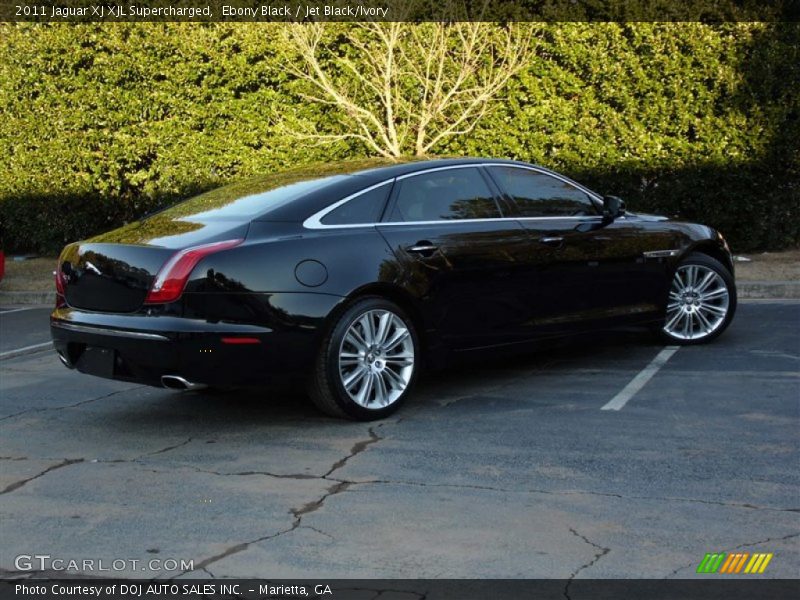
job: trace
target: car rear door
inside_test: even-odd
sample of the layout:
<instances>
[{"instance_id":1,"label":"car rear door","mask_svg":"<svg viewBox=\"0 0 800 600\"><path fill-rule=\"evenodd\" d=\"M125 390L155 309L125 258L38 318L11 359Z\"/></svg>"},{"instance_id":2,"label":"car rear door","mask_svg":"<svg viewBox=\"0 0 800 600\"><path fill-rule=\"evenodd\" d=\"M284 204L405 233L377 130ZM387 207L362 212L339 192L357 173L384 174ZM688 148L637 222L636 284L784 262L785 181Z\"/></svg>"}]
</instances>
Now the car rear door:
<instances>
[{"instance_id":1,"label":"car rear door","mask_svg":"<svg viewBox=\"0 0 800 600\"><path fill-rule=\"evenodd\" d=\"M419 300L430 329L436 329L448 347L460 349L489 346L519 339L522 324L527 317L527 308L520 293L520 283L524 280L526 264L521 260L527 251L529 235L517 220L503 217L493 185L477 165L459 165L410 174L397 179L383 221L377 226L396 256L396 263L387 266L389 277Z\"/></svg>"}]
</instances>

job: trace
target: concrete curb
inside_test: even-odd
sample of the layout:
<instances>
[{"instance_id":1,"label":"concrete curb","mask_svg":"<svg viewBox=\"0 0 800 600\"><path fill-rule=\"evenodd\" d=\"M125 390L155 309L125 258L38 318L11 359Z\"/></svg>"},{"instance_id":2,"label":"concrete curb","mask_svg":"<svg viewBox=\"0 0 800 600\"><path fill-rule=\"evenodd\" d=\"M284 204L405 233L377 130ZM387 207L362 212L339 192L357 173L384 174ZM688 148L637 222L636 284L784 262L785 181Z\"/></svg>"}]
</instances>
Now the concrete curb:
<instances>
[{"instance_id":1,"label":"concrete curb","mask_svg":"<svg viewBox=\"0 0 800 600\"><path fill-rule=\"evenodd\" d=\"M737 282L737 287L738 297L744 299L800 299L800 281L745 281L743 282Z\"/></svg>"},{"instance_id":2,"label":"concrete curb","mask_svg":"<svg viewBox=\"0 0 800 600\"><path fill-rule=\"evenodd\" d=\"M738 296L743 299L800 299L800 281L741 281L737 283ZM0 306L29 305L55 305L55 292L47 291L35 292L15 291L13 292L0 292Z\"/></svg>"},{"instance_id":3,"label":"concrete curb","mask_svg":"<svg viewBox=\"0 0 800 600\"><path fill-rule=\"evenodd\" d=\"M5 291L0 293L0 306L29 305L54 305L56 295L54 291L32 291L28 292L24 291Z\"/></svg>"}]
</instances>

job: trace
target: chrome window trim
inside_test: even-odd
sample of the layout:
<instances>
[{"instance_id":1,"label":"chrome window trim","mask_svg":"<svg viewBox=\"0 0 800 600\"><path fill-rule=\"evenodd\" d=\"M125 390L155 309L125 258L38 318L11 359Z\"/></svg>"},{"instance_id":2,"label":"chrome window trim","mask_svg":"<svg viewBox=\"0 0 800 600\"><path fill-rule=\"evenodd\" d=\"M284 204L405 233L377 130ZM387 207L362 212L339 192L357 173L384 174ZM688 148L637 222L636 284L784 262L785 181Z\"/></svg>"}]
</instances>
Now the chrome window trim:
<instances>
[{"instance_id":1,"label":"chrome window trim","mask_svg":"<svg viewBox=\"0 0 800 600\"><path fill-rule=\"evenodd\" d=\"M477 168L487 166L483 163L472 163L468 164L451 165L440 167L435 167L402 175L395 178L399 181L400 180L434 172L457 169L470 168Z\"/></svg>"},{"instance_id":2,"label":"chrome window trim","mask_svg":"<svg viewBox=\"0 0 800 600\"><path fill-rule=\"evenodd\" d=\"M373 226L383 227L388 226L422 225L445 224L472 223L487 222L510 221L531 221L554 220L602 220L602 216L587 215L583 216L547 217L509 217L491 218L469 219L448 219L428 221L392 222L382 222L373 224Z\"/></svg>"},{"instance_id":3,"label":"chrome window trim","mask_svg":"<svg viewBox=\"0 0 800 600\"><path fill-rule=\"evenodd\" d=\"M308 217L303 223L304 228L313 230L328 229L348 229L364 227L418 225L488 222L502 221L561 220L602 220L602 215L566 216L527 217L504 217L473 219L463 219L424 221L381 222L368 223L328 225L321 223L321 219L332 211L351 200L363 194L383 186L408 178L433 172L455 169L487 167L508 167L529 170L553 177L575 187L586 194L592 199L602 202L602 198L579 184L559 175L537 167L510 163L471 163L469 164L435 167L391 178L368 187L344 198Z\"/></svg>"},{"instance_id":4,"label":"chrome window trim","mask_svg":"<svg viewBox=\"0 0 800 600\"><path fill-rule=\"evenodd\" d=\"M169 341L168 337L158 334L124 330L118 330L70 323L54 320L50 324L55 327L67 330L98 335L107 335L111 336L160 341Z\"/></svg>"}]
</instances>

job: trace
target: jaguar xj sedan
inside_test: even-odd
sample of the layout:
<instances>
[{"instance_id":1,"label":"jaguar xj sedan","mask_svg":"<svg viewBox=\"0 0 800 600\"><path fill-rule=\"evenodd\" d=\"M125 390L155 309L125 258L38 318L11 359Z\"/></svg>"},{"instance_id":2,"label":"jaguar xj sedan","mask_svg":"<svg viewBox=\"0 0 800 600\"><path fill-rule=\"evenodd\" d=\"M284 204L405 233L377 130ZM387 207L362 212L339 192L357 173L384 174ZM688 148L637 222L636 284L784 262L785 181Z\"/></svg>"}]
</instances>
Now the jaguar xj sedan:
<instances>
[{"instance_id":1,"label":"jaguar xj sedan","mask_svg":"<svg viewBox=\"0 0 800 600\"><path fill-rule=\"evenodd\" d=\"M449 159L395 163L339 163L309 171L295 170L238 183L203 194L112 232L66 246L56 270L57 305L51 316L51 332L60 360L68 367L91 375L177 389L257 387L288 376L300 376L317 407L331 415L362 420L381 419L396 410L409 395L422 367L442 365L459 355L508 347L521 348L561 336L631 325L651 327L671 344L707 343L725 330L735 313L736 295L731 254L721 234L706 226L626 211L620 198L600 195L551 170L520 162L484 159Z\"/></svg>"}]
</instances>

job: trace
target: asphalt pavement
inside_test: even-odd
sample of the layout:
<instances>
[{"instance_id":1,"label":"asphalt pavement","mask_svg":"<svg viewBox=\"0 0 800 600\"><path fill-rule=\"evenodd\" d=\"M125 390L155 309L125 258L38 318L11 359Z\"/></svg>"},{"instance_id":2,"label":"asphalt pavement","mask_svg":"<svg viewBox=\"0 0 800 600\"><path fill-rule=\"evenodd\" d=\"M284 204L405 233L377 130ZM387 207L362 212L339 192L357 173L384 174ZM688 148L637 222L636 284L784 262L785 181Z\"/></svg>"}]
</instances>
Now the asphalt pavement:
<instances>
[{"instance_id":1,"label":"asphalt pavement","mask_svg":"<svg viewBox=\"0 0 800 600\"><path fill-rule=\"evenodd\" d=\"M774 553L766 572L751 577L797 578L800 569L800 302L743 303L731 328L713 344L673 350L638 332L585 340L518 357L485 360L425 376L411 401L393 418L365 425L320 417L298 392L182 393L93 378L65 369L50 349L2 359L2 353L47 342L47 309L0 313L0 575L20 574L17 556L38 554L64 559L128 560L118 575L154 577L507 578L666 578L725 577L695 573L706 552ZM153 558L192 561L191 568L152 567Z\"/></svg>"},{"instance_id":2,"label":"asphalt pavement","mask_svg":"<svg viewBox=\"0 0 800 600\"><path fill-rule=\"evenodd\" d=\"M50 342L49 324L49 315L52 311L52 307L48 306L43 307L0 308L0 358L17 353L40 349Z\"/></svg>"}]
</instances>

